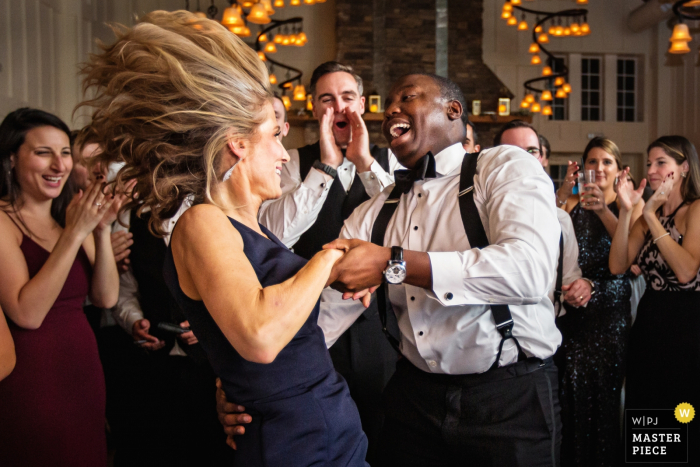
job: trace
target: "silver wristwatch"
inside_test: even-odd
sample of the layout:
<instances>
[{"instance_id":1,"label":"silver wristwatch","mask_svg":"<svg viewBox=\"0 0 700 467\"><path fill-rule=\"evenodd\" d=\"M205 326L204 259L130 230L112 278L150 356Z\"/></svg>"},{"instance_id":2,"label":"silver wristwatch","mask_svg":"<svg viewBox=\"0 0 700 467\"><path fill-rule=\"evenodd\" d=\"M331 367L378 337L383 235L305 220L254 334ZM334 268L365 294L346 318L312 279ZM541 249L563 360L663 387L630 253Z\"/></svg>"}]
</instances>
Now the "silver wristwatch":
<instances>
[{"instance_id":1,"label":"silver wristwatch","mask_svg":"<svg viewBox=\"0 0 700 467\"><path fill-rule=\"evenodd\" d=\"M406 279L406 263L403 259L403 248L398 246L393 246L392 251L391 258L388 262L388 266L383 272L386 282L390 284L400 284Z\"/></svg>"}]
</instances>

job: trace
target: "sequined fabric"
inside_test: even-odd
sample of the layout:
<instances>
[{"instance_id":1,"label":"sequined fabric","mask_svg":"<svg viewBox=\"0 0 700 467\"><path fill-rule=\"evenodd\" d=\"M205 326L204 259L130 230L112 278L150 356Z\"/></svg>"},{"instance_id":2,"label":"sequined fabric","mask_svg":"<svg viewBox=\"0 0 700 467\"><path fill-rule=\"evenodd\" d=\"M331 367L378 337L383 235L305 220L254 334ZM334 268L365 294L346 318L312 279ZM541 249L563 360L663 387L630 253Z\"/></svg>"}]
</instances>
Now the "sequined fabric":
<instances>
[{"instance_id":1,"label":"sequined fabric","mask_svg":"<svg viewBox=\"0 0 700 467\"><path fill-rule=\"evenodd\" d=\"M570 212L579 247L579 263L584 277L594 281L595 293L586 308L576 308L566 304L567 314L556 321L563 335L562 345L557 354L561 383L561 398L563 427L562 466L609 466L618 465L620 445L620 396L625 370L624 365L628 337L631 323L630 308L631 287L628 274L614 275L609 272L608 263L611 239L599 217L591 211L586 211L578 205ZM618 216L617 203L613 202L607 207Z\"/></svg>"}]
</instances>

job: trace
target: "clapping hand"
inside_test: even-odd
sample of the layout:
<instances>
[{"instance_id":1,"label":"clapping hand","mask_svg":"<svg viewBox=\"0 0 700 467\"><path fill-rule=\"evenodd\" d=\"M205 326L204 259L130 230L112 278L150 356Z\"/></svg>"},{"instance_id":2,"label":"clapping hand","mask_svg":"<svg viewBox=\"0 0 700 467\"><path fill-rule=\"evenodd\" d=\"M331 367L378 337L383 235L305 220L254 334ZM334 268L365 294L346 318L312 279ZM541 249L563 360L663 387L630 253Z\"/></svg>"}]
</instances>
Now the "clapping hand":
<instances>
[{"instance_id":1,"label":"clapping hand","mask_svg":"<svg viewBox=\"0 0 700 467\"><path fill-rule=\"evenodd\" d=\"M670 172L654 193L645 204L643 212L645 216L651 215L654 216L659 207L663 206L668 199L674 184L675 173Z\"/></svg>"},{"instance_id":2,"label":"clapping hand","mask_svg":"<svg viewBox=\"0 0 700 467\"><path fill-rule=\"evenodd\" d=\"M85 191L79 190L66 208L66 231L70 231L75 232L82 241L94 230L97 228L105 215L111 208L115 198L103 194L104 183L98 182L88 185Z\"/></svg>"},{"instance_id":3,"label":"clapping hand","mask_svg":"<svg viewBox=\"0 0 700 467\"><path fill-rule=\"evenodd\" d=\"M130 197L138 180L134 179L126 183L123 188L121 187L114 186L114 188L108 188L108 193L105 195L113 201L105 212L102 218L95 229L99 230L111 227L112 223L116 220L120 209L124 202Z\"/></svg>"},{"instance_id":4,"label":"clapping hand","mask_svg":"<svg viewBox=\"0 0 700 467\"><path fill-rule=\"evenodd\" d=\"M643 192L646 185L646 179L642 180L638 189L635 191L633 184L628 180L627 175L630 169L626 168L618 174L618 182L616 188L618 198L622 208L629 212L637 205L642 198Z\"/></svg>"}]
</instances>

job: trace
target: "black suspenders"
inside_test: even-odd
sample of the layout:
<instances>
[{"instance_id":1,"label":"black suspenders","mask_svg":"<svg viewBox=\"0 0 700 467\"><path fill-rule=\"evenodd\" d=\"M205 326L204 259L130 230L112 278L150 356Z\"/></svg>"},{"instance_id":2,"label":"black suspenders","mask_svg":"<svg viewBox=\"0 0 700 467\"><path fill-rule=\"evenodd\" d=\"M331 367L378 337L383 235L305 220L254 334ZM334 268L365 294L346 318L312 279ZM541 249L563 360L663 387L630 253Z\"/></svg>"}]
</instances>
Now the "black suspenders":
<instances>
[{"instance_id":1,"label":"black suspenders","mask_svg":"<svg viewBox=\"0 0 700 467\"><path fill-rule=\"evenodd\" d=\"M462 222L471 247L476 248L488 247L489 243L474 200L473 183L479 153L465 155L462 164L460 178L458 198ZM509 339L513 339L518 349L518 361L527 359L518 341L512 334L514 323L508 305L491 305L491 309L497 329L502 336L495 361L491 369L497 368L504 342ZM380 246L384 246L384 237L388 224L400 201L401 192L395 187L385 202L376 219L372 230L371 242ZM399 352L399 340L390 333L387 328L387 284L384 284L377 289L377 298L380 317L384 334L395 349Z\"/></svg>"}]
</instances>

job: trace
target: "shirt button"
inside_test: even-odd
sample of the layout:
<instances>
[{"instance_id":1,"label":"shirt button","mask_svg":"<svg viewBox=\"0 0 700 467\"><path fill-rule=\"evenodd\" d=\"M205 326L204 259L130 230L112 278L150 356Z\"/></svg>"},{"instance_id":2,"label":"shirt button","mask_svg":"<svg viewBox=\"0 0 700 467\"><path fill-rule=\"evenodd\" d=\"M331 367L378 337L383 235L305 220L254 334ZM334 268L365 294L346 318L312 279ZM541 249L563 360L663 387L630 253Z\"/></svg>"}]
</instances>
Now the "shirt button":
<instances>
[{"instance_id":1,"label":"shirt button","mask_svg":"<svg viewBox=\"0 0 700 467\"><path fill-rule=\"evenodd\" d=\"M417 334L419 334L419 336L423 336L424 332L423 334L423 331L421 331Z\"/></svg>"},{"instance_id":2,"label":"shirt button","mask_svg":"<svg viewBox=\"0 0 700 467\"><path fill-rule=\"evenodd\" d=\"M325 187L325 183L321 183L320 187L323 187L321 188Z\"/></svg>"},{"instance_id":3,"label":"shirt button","mask_svg":"<svg viewBox=\"0 0 700 467\"><path fill-rule=\"evenodd\" d=\"M418 226L414 226L414 231L417 231L418 230Z\"/></svg>"},{"instance_id":4,"label":"shirt button","mask_svg":"<svg viewBox=\"0 0 700 467\"><path fill-rule=\"evenodd\" d=\"M370 177L370 179L375 179L375 178L374 174L371 174Z\"/></svg>"},{"instance_id":5,"label":"shirt button","mask_svg":"<svg viewBox=\"0 0 700 467\"><path fill-rule=\"evenodd\" d=\"M437 366L437 362L433 360L431 360L428 362L431 367L435 367Z\"/></svg>"},{"instance_id":6,"label":"shirt button","mask_svg":"<svg viewBox=\"0 0 700 467\"><path fill-rule=\"evenodd\" d=\"M422 196L421 192L420 194L419 192L418 197L421 198Z\"/></svg>"},{"instance_id":7,"label":"shirt button","mask_svg":"<svg viewBox=\"0 0 700 467\"><path fill-rule=\"evenodd\" d=\"M447 292L444 296L445 299L449 301L450 300L453 298L453 294L449 292Z\"/></svg>"},{"instance_id":8,"label":"shirt button","mask_svg":"<svg viewBox=\"0 0 700 467\"><path fill-rule=\"evenodd\" d=\"M411 297L410 298L411 301L415 301L415 297L413 296Z\"/></svg>"},{"instance_id":9,"label":"shirt button","mask_svg":"<svg viewBox=\"0 0 700 467\"><path fill-rule=\"evenodd\" d=\"M346 171L349 169L347 167L343 169Z\"/></svg>"}]
</instances>

